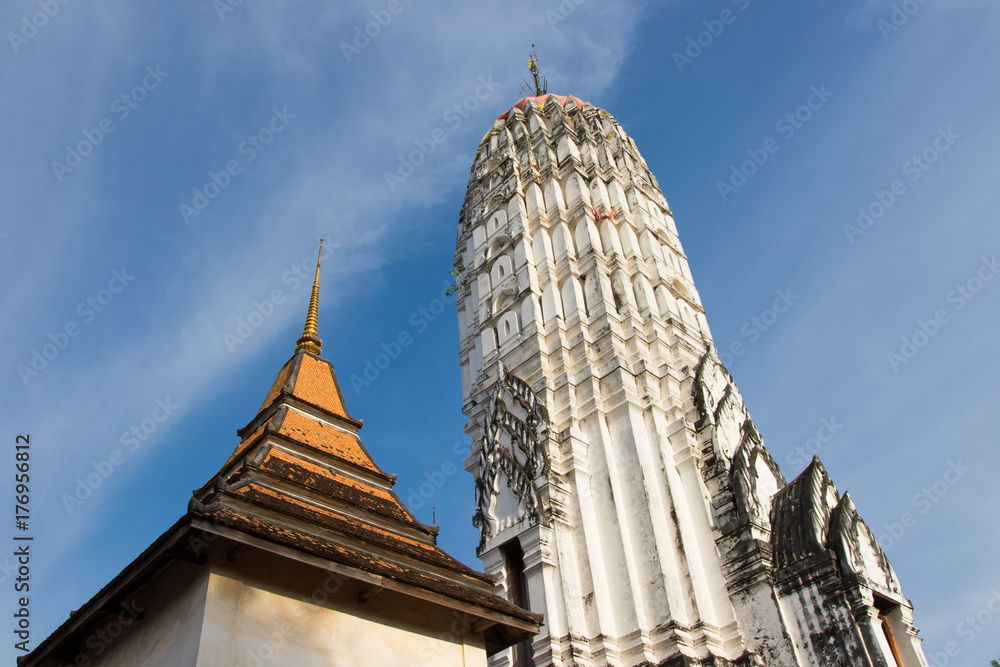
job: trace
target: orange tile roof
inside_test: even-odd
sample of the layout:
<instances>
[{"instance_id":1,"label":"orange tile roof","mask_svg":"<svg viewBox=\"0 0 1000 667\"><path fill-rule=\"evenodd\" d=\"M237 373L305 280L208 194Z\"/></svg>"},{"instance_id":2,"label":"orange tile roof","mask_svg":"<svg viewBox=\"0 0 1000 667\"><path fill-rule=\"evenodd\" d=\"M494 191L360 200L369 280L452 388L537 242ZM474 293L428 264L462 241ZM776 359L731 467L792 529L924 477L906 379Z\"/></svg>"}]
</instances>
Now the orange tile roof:
<instances>
[{"instance_id":1,"label":"orange tile roof","mask_svg":"<svg viewBox=\"0 0 1000 667\"><path fill-rule=\"evenodd\" d=\"M277 398L288 379L295 357L293 356L281 369L277 377L260 407L258 412L262 411L267 407Z\"/></svg>"},{"instance_id":2,"label":"orange tile roof","mask_svg":"<svg viewBox=\"0 0 1000 667\"><path fill-rule=\"evenodd\" d=\"M363 447L358 437L334 427L326 425L314 418L289 410L277 432L281 436L350 463L358 467L383 475L382 471Z\"/></svg>"},{"instance_id":3,"label":"orange tile roof","mask_svg":"<svg viewBox=\"0 0 1000 667\"><path fill-rule=\"evenodd\" d=\"M258 414L264 411L283 396L291 396L317 408L326 413L346 420L350 422L355 422L346 409L342 393L333 366L329 361L300 350L283 366L259 409Z\"/></svg>"},{"instance_id":4,"label":"orange tile roof","mask_svg":"<svg viewBox=\"0 0 1000 667\"><path fill-rule=\"evenodd\" d=\"M530 623L540 623L541 616L521 609L492 593L492 585L484 575L459 564L463 568L483 581L478 585L448 577L433 576L416 568L404 567L356 549L349 549L318 537L305 534L261 517L251 517L228 507L221 507L208 513L195 512L195 515L210 519L215 524L239 530L275 543L292 547L321 557L456 599L468 603L505 614Z\"/></svg>"},{"instance_id":5,"label":"orange tile roof","mask_svg":"<svg viewBox=\"0 0 1000 667\"><path fill-rule=\"evenodd\" d=\"M348 413L332 366L326 360L298 350L281 370L257 416L240 433L242 441L215 478L194 493L196 502L214 513L222 510L221 499L227 496L239 502L239 506L258 509L245 511L247 522L261 522L261 515L286 517L276 522L282 531L292 531L292 526L307 524L313 528L299 535L306 542L312 532L341 536L369 549L396 554L395 558L410 562L418 569L425 567L451 573L448 578L471 578L491 589L489 578L454 559L436 545L437 528L422 524L409 512L395 493L387 489L395 478L382 471L351 428L355 423ZM268 432L287 444L270 449L263 458L255 455ZM303 413L303 403L313 407L317 414ZM346 512L334 509L345 505L353 509ZM302 490L289 495L289 485ZM387 560L382 570L396 568ZM309 451L310 459L295 453Z\"/></svg>"},{"instance_id":6,"label":"orange tile roof","mask_svg":"<svg viewBox=\"0 0 1000 667\"><path fill-rule=\"evenodd\" d=\"M365 507L383 516L414 527L423 528L404 507L394 494L372 485L343 475L338 475L326 467L315 465L289 453L273 448L260 465L260 470L276 477L289 480L349 505Z\"/></svg>"},{"instance_id":7,"label":"orange tile roof","mask_svg":"<svg viewBox=\"0 0 1000 667\"><path fill-rule=\"evenodd\" d=\"M340 389L334 373L333 366L328 361L303 353L292 394L297 398L320 408L325 411L345 418L350 419L344 405Z\"/></svg>"}]
</instances>

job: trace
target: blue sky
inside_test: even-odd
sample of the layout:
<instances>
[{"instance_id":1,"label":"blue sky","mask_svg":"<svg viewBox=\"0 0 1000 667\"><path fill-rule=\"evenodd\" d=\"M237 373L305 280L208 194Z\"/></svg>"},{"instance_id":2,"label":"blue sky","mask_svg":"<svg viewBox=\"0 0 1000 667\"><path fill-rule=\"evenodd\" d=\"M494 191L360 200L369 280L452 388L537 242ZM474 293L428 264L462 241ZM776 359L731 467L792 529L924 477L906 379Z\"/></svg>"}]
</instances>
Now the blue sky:
<instances>
[{"instance_id":1,"label":"blue sky","mask_svg":"<svg viewBox=\"0 0 1000 667\"><path fill-rule=\"evenodd\" d=\"M456 225L474 151L494 119L516 101L528 49L535 42L552 93L576 95L610 111L634 138L670 202L718 348L739 350L728 363L765 441L790 479L816 447L841 492L849 489L866 521L884 541L931 655L955 641L953 664L984 664L1000 655L1000 619L972 633L962 621L984 609L1000 585L1000 494L995 413L1000 287L993 264L1000 251L996 62L1000 62L1000 7L986 0L820 3L774 7L758 0L646 3L577 0L506 3L503 10L480 3L414 2L319 3L211 0L149 3L13 0L0 7L2 95L0 219L3 438L12 472L14 436L32 436L33 647L183 513L191 491L211 477L238 442L234 430L250 420L301 330L308 296L293 267L311 265L321 235L326 238L319 330L369 449L384 468L400 475L396 489L425 522L436 506L442 547L475 566L472 485L453 446L463 439L455 306L430 320L453 260ZM72 513L62 499L144 423L150 431ZM350 378L403 331L415 340L370 386L353 388ZM444 137L403 182L387 185L386 174L432 136ZM454 464L458 469L426 500L410 493ZM15 596L10 576L0 583L0 608L9 619ZM375 37L345 48L374 16L383 19ZM766 312L782 290L794 304L775 320ZM233 344L239 322L257 310L250 336ZM50 342L49 357L36 375L25 371ZM908 513L913 519L896 539L888 530ZM5 475L0 493L13 498L12 475Z\"/></svg>"}]
</instances>

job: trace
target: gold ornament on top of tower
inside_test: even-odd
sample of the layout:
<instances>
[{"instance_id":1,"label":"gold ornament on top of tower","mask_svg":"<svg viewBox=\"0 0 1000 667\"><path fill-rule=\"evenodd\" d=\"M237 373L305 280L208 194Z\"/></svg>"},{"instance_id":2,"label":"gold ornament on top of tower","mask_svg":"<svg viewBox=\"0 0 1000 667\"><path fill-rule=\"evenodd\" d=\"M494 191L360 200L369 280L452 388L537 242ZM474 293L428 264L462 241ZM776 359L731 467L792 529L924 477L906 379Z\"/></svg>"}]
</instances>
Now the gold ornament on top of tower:
<instances>
[{"instance_id":1,"label":"gold ornament on top of tower","mask_svg":"<svg viewBox=\"0 0 1000 667\"><path fill-rule=\"evenodd\" d=\"M321 354L322 341L318 336L318 303L320 272L323 240L321 238L313 287L302 336L297 341L296 352L302 350L318 356Z\"/></svg>"}]
</instances>

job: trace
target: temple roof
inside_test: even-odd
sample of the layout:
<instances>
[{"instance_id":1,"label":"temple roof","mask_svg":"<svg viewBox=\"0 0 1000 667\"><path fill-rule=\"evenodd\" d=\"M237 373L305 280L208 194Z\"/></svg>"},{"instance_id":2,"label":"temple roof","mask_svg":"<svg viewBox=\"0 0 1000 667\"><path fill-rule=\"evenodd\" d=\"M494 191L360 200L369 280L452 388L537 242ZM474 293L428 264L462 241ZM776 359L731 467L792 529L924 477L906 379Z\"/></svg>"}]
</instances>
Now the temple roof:
<instances>
[{"instance_id":1,"label":"temple roof","mask_svg":"<svg viewBox=\"0 0 1000 667\"><path fill-rule=\"evenodd\" d=\"M521 627L503 629L507 636L488 637L488 643L498 647L513 636L530 636L526 629L539 624L542 618L515 606L493 593L493 579L446 554L436 543L438 528L420 523L392 490L396 477L382 471L357 435L363 424L348 413L333 364L322 358L317 326L319 265L305 327L293 356L283 365L255 417L237 432L242 440L214 478L194 493L188 508L192 515L259 538L411 587L504 615Z\"/></svg>"},{"instance_id":2,"label":"temple roof","mask_svg":"<svg viewBox=\"0 0 1000 667\"><path fill-rule=\"evenodd\" d=\"M292 357L283 365L253 420L237 431L241 441L219 470L205 485L194 491L185 515L20 663L29 665L42 664L76 644L109 607L118 604L173 558L204 564L205 557L190 546L198 541L191 536L211 534L304 561L323 564L378 589L392 590L481 618L488 653L494 653L537 633L542 617L519 608L493 593L494 579L467 566L445 553L436 543L438 528L420 523L392 490L396 477L382 471L357 435L364 423L349 415L332 363L322 358L317 328L318 268L305 329Z\"/></svg>"},{"instance_id":3,"label":"temple roof","mask_svg":"<svg viewBox=\"0 0 1000 667\"><path fill-rule=\"evenodd\" d=\"M291 396L349 421L355 421L347 412L343 399L343 394L336 379L333 365L327 360L298 351L282 368L259 410L264 410L283 395Z\"/></svg>"},{"instance_id":4,"label":"temple roof","mask_svg":"<svg viewBox=\"0 0 1000 667\"><path fill-rule=\"evenodd\" d=\"M376 463L357 435L359 423L350 418L343 406L333 367L325 360L299 349L282 369L256 417L240 431L243 440L215 476L194 494L189 509L200 517L222 520L263 537L313 551L335 560L349 561L373 572L431 585L429 579L413 576L417 570L431 568L443 579L450 579L455 596L489 594L482 600L492 607L530 620L531 615L492 596L492 580L449 556L436 545L437 527L427 526L415 518L392 490L396 476L385 473ZM311 368L309 394L299 393L305 368ZM302 396L309 395L313 400L306 402Z\"/></svg>"}]
</instances>

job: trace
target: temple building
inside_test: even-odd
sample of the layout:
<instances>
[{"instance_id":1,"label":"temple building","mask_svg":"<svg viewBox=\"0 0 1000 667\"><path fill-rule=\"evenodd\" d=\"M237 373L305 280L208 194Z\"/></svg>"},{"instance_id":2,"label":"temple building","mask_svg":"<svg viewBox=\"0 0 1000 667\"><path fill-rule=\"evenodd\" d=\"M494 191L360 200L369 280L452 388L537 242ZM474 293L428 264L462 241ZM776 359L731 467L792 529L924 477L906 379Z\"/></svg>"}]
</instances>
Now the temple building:
<instances>
[{"instance_id":1,"label":"temple building","mask_svg":"<svg viewBox=\"0 0 1000 667\"><path fill-rule=\"evenodd\" d=\"M282 367L255 417L238 432L241 442L216 475L192 495L187 513L18 664L24 667L263 666L328 667L332 665L487 665L487 657L537 633L541 619L494 594L494 580L450 557L436 546L437 528L420 523L392 490L396 477L380 469L357 435L363 423L349 414L332 364L322 357L317 330L319 263L304 332L291 359Z\"/></svg>"},{"instance_id":2,"label":"temple building","mask_svg":"<svg viewBox=\"0 0 1000 667\"><path fill-rule=\"evenodd\" d=\"M817 457L789 483L769 453L715 347L668 203L635 144L610 113L572 96L548 95L532 57L533 88L495 121L478 147L459 222L455 264L463 403L473 450L464 465L475 479L475 497L469 499L485 574L465 566L437 547L437 527L421 524L392 491L396 478L379 467L358 436L363 424L349 413L332 364L323 357L318 331L319 261L303 333L228 460L189 500L187 512L18 664L27 667L427 665L497 667L928 667L908 601L891 566L848 494L840 494Z\"/></svg>"},{"instance_id":3,"label":"temple building","mask_svg":"<svg viewBox=\"0 0 1000 667\"><path fill-rule=\"evenodd\" d=\"M541 632L495 655L492 666L811 666L927 667L909 603L884 553L848 495L839 493L817 457L789 483L769 453L717 351L667 201L632 139L608 112L572 96L547 95L531 60L535 89L496 119L479 146L459 219L456 257L463 407L473 445L465 466L475 479L475 523L481 535L478 553L500 596L545 617Z\"/></svg>"}]
</instances>

